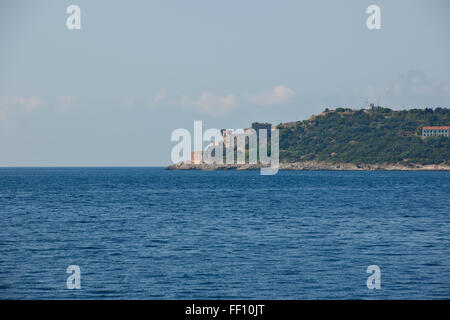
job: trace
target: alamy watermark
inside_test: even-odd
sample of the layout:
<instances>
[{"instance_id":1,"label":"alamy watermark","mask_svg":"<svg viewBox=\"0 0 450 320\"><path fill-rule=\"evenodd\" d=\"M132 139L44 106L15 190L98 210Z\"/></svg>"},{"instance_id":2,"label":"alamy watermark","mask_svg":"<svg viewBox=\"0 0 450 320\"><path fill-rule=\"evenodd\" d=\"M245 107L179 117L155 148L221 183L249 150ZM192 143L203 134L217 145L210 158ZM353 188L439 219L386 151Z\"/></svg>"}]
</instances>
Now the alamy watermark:
<instances>
[{"instance_id":1,"label":"alamy watermark","mask_svg":"<svg viewBox=\"0 0 450 320\"><path fill-rule=\"evenodd\" d=\"M67 7L66 12L66 13L71 15L66 19L66 27L70 30L77 30L81 29L81 10L79 6L77 5L71 5Z\"/></svg>"},{"instance_id":2,"label":"alamy watermark","mask_svg":"<svg viewBox=\"0 0 450 320\"><path fill-rule=\"evenodd\" d=\"M81 30L81 10L78 5L72 4L67 7L66 13L71 15L66 19L66 27L70 30ZM369 5L366 10L366 14L370 14L369 15L366 21L366 25L369 30L377 30L381 29L381 8L377 5Z\"/></svg>"},{"instance_id":3,"label":"alamy watermark","mask_svg":"<svg viewBox=\"0 0 450 320\"><path fill-rule=\"evenodd\" d=\"M368 265L366 272L369 274L371 274L368 278L366 282L367 288L371 290L376 289L381 289L381 271L379 266L375 265L370 265L369 267Z\"/></svg>"},{"instance_id":4,"label":"alamy watermark","mask_svg":"<svg viewBox=\"0 0 450 320\"><path fill-rule=\"evenodd\" d=\"M79 266L77 265L71 265L67 267L66 273L70 274L70 275L67 279L66 283L67 289L81 289L81 270Z\"/></svg>"},{"instance_id":5,"label":"alamy watermark","mask_svg":"<svg viewBox=\"0 0 450 320\"><path fill-rule=\"evenodd\" d=\"M78 5L72 4L67 7L66 13L71 15L66 19L66 27L70 30L81 30L81 10ZM370 14L369 15L366 21L366 25L369 30L377 30L381 29L381 8L377 5L369 5L366 10L366 14Z\"/></svg>"},{"instance_id":6,"label":"alamy watermark","mask_svg":"<svg viewBox=\"0 0 450 320\"><path fill-rule=\"evenodd\" d=\"M273 175L277 173L279 168L279 129L268 127L270 128L226 129L221 130L213 128L207 129L203 134L203 125L202 121L194 121L193 150L192 149L192 136L188 129L180 128L173 131L171 135L171 141L175 141L180 142L172 148L171 155L171 159L172 163L203 164L219 165L228 164L238 164L261 165L261 175ZM203 148L204 142L210 142L207 146Z\"/></svg>"},{"instance_id":7,"label":"alamy watermark","mask_svg":"<svg viewBox=\"0 0 450 320\"><path fill-rule=\"evenodd\" d=\"M366 23L366 25L369 30L377 30L381 29L381 10L379 6L377 5L371 5L366 9L366 13L371 15L367 18Z\"/></svg>"}]
</instances>

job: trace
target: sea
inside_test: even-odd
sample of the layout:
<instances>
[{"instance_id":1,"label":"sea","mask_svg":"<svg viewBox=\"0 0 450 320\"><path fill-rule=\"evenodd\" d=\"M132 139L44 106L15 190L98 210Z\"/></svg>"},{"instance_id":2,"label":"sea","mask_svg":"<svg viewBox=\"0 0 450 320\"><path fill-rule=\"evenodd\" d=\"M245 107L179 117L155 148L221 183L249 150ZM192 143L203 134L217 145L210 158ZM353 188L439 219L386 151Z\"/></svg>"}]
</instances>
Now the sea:
<instances>
[{"instance_id":1,"label":"sea","mask_svg":"<svg viewBox=\"0 0 450 320\"><path fill-rule=\"evenodd\" d=\"M282 171L272 176L260 175L260 171L168 171L163 168L142 167L60 168L0 168L0 299L450 299L450 172L438 171Z\"/></svg>"}]
</instances>

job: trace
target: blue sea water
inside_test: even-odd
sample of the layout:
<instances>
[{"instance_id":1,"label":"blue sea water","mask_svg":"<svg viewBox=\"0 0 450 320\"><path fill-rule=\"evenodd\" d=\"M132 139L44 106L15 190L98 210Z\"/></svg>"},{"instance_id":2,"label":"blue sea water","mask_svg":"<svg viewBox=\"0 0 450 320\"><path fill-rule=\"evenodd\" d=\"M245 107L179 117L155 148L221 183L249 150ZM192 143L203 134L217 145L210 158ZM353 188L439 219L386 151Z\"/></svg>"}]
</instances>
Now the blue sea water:
<instances>
[{"instance_id":1,"label":"blue sea water","mask_svg":"<svg viewBox=\"0 0 450 320\"><path fill-rule=\"evenodd\" d=\"M450 299L450 172L381 172L285 171L273 176L261 176L258 171L203 172L199 171L166 171L162 168L0 168L0 298L37 299L336 299ZM69 290L66 286L68 265L78 265L81 270L81 290ZM366 285L368 265L378 265L381 270L381 289L369 290Z\"/></svg>"}]
</instances>

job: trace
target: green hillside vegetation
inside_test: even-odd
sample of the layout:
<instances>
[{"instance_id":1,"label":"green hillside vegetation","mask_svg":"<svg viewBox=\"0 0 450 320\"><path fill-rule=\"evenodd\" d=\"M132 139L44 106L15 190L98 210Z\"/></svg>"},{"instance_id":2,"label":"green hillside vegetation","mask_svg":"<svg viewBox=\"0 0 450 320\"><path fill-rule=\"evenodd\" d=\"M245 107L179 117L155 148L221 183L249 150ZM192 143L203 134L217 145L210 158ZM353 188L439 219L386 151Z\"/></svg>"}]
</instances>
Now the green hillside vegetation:
<instances>
[{"instance_id":1,"label":"green hillside vegetation","mask_svg":"<svg viewBox=\"0 0 450 320\"><path fill-rule=\"evenodd\" d=\"M421 131L423 126L450 126L450 109L445 108L427 109L415 109L396 111L386 108L376 107L370 110L356 110L340 108L333 110L326 109L322 114L314 116L307 120L282 124L276 126L280 131L280 161L285 162L295 162L307 160L323 161L333 163L376 164L386 163L391 164L397 163L410 164L450 164L450 138L441 136L421 138Z\"/></svg>"}]
</instances>

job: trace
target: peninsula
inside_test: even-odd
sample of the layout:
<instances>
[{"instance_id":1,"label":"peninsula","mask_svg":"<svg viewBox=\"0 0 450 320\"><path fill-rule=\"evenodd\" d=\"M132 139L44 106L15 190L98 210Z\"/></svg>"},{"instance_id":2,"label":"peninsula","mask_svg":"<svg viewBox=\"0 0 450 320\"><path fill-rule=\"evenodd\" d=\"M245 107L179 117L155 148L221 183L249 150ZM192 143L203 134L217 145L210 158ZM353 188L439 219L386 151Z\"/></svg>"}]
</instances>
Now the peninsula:
<instances>
[{"instance_id":1,"label":"peninsula","mask_svg":"<svg viewBox=\"0 0 450 320\"><path fill-rule=\"evenodd\" d=\"M396 111L378 106L371 105L367 108L361 109L337 108L333 110L325 109L325 111L306 120L285 123L281 123L272 127L279 130L280 170L450 170L450 108L438 108L412 109ZM167 166L167 170L256 170L262 167L258 164L231 164L180 163Z\"/></svg>"}]
</instances>

